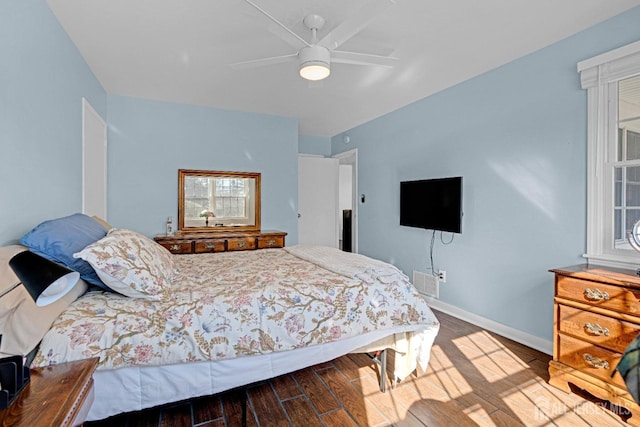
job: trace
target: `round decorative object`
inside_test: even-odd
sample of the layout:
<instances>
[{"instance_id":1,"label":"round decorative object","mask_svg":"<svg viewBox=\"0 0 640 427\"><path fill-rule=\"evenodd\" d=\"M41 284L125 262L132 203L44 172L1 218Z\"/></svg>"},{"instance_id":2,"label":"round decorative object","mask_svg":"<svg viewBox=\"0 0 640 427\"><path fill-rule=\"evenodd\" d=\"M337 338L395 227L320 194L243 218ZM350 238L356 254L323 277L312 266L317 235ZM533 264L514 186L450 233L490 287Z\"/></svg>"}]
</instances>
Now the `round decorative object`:
<instances>
[{"instance_id":1,"label":"round decorative object","mask_svg":"<svg viewBox=\"0 0 640 427\"><path fill-rule=\"evenodd\" d=\"M631 232L627 232L627 239L629 243L636 251L640 252L640 220L634 224ZM640 269L636 269L636 275L640 276Z\"/></svg>"},{"instance_id":2,"label":"round decorative object","mask_svg":"<svg viewBox=\"0 0 640 427\"><path fill-rule=\"evenodd\" d=\"M634 224L632 231L628 232L627 233L627 239L632 247L637 251L640 252L640 221L639 221Z\"/></svg>"}]
</instances>

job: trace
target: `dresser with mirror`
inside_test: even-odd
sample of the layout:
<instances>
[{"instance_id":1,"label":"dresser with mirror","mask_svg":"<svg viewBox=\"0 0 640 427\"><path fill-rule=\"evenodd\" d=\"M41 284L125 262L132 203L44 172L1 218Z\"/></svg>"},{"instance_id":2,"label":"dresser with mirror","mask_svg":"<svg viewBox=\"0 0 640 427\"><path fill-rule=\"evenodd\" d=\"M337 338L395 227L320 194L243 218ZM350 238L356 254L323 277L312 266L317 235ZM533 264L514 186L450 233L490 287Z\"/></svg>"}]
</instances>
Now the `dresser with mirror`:
<instances>
[{"instance_id":1,"label":"dresser with mirror","mask_svg":"<svg viewBox=\"0 0 640 427\"><path fill-rule=\"evenodd\" d=\"M285 247L286 232L271 230L261 230L261 174L253 172L234 172L182 169L178 170L178 230L172 235L155 235L154 240L175 254L203 253Z\"/></svg>"}]
</instances>

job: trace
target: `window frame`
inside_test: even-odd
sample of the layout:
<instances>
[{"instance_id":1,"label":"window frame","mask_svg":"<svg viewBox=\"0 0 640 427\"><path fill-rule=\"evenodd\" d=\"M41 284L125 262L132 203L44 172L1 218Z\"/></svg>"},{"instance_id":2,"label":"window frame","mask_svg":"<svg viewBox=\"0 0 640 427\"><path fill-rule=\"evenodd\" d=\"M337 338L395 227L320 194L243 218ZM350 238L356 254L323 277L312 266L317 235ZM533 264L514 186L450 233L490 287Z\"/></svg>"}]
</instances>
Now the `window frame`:
<instances>
[{"instance_id":1,"label":"window frame","mask_svg":"<svg viewBox=\"0 0 640 427\"><path fill-rule=\"evenodd\" d=\"M178 233L206 232L210 233L247 232L260 231L261 204L260 200L261 190L261 174L257 172L234 172L202 170L178 169ZM197 223L192 224L190 219L184 216L190 212L186 212L187 198L187 189L186 185L187 181L195 178L221 179L232 178L245 180L245 188L248 192L245 196L245 217L241 218L218 215L214 217L210 217L209 221L199 216ZM207 191L210 196L214 194L214 184L209 186ZM207 210L211 210L212 202L209 201Z\"/></svg>"},{"instance_id":2,"label":"window frame","mask_svg":"<svg viewBox=\"0 0 640 427\"><path fill-rule=\"evenodd\" d=\"M640 74L640 41L639 41L577 63L577 68L580 75L582 89L587 89L588 141L587 187L587 252L583 255L591 262L616 267L637 268L640 256L636 251L615 248L613 236L614 228L614 166L625 162L617 162L616 153L618 138L618 81Z\"/></svg>"}]
</instances>

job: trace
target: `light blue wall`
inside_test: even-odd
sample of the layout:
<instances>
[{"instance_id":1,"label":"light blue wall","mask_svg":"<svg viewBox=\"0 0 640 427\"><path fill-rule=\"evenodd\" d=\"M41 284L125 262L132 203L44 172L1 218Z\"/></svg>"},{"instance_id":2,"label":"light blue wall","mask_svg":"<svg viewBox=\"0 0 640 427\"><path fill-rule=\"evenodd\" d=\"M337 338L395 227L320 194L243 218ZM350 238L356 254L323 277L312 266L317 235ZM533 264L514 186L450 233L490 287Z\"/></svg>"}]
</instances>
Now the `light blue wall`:
<instances>
[{"instance_id":1,"label":"light blue wall","mask_svg":"<svg viewBox=\"0 0 640 427\"><path fill-rule=\"evenodd\" d=\"M282 230L289 233L286 239L287 246L297 242L297 185L298 125L295 119L259 114L244 113L179 104L115 96L108 96L109 133L108 212L109 223L115 227L134 229L149 236L164 232L165 221L170 214L177 223L177 191L178 169L200 169L260 172L262 185L262 228Z\"/></svg>"},{"instance_id":2,"label":"light blue wall","mask_svg":"<svg viewBox=\"0 0 640 427\"><path fill-rule=\"evenodd\" d=\"M410 276L414 270L427 272L429 265L430 231L399 226L399 182L404 180L443 177L460 175L464 177L464 208L463 233L446 246L437 233L434 253L435 268L447 270L447 283L440 287L440 301L548 340L552 338L553 277L548 269L584 262L582 256L586 247L586 130L587 94L580 87L576 64L582 60L640 39L640 7L622 15L542 50L348 131L351 141L349 149L358 148L359 193L367 194L366 203L359 206L359 252L392 262ZM333 154L345 150L341 134L332 138ZM445 232L443 239L447 243L452 235Z\"/></svg>"},{"instance_id":3,"label":"light blue wall","mask_svg":"<svg viewBox=\"0 0 640 427\"><path fill-rule=\"evenodd\" d=\"M552 276L547 269L579 262L585 249L586 183L586 93L580 89L576 62L640 39L640 7L627 13L538 52L349 131L349 149L359 148L359 192L368 195L359 210L360 252L395 263L406 272L428 270L429 232L398 226L399 181L409 179L463 175L465 180L463 233L446 246L437 241L434 255L435 267L448 270L448 282L441 287L441 301L550 340L552 317ZM198 168L259 171L263 174L263 228L286 230L288 244L297 243L297 152L328 155L324 140L302 136L298 147L297 123L293 119L107 96L43 0L5 0L0 3L0 144L0 245L9 244L40 221L81 210L81 97L85 97L109 123L109 219L115 226L135 229L149 235L161 232L167 215L177 215L177 168ZM346 149L339 134L331 142L333 154Z\"/></svg>"},{"instance_id":4,"label":"light blue wall","mask_svg":"<svg viewBox=\"0 0 640 427\"><path fill-rule=\"evenodd\" d=\"M41 221L82 211L82 97L86 98L109 124L108 219L114 225L138 230L148 235L162 233L167 215L177 216L177 168L202 168L262 172L262 228L288 231L287 244L297 243L297 163L298 145L297 122L292 119L114 97L108 97L43 0L9 0L0 2L0 51L4 54L0 66L0 183L0 245L15 243L19 237ZM146 192L140 195L135 192L144 184Z\"/></svg>"},{"instance_id":5,"label":"light blue wall","mask_svg":"<svg viewBox=\"0 0 640 427\"><path fill-rule=\"evenodd\" d=\"M86 97L99 114L106 117L106 94L43 0L1 0L0 5L0 51L2 55L0 62L0 245L15 243L20 236L43 220L66 215L80 211L82 207L82 97Z\"/></svg>"},{"instance_id":6,"label":"light blue wall","mask_svg":"<svg viewBox=\"0 0 640 427\"><path fill-rule=\"evenodd\" d=\"M304 154L321 155L327 157L331 156L331 138L327 137L306 135L299 135L299 146L298 150L300 154Z\"/></svg>"}]
</instances>

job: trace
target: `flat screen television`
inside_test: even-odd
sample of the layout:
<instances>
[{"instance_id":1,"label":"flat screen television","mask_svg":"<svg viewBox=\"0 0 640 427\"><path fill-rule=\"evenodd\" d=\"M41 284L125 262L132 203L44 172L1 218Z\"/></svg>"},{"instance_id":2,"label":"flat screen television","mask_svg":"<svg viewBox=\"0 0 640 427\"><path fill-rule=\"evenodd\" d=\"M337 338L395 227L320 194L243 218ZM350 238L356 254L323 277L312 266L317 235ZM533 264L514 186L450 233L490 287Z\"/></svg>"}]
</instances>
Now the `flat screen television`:
<instances>
[{"instance_id":1,"label":"flat screen television","mask_svg":"<svg viewBox=\"0 0 640 427\"><path fill-rule=\"evenodd\" d=\"M400 225L456 233L461 233L462 219L462 177L452 177L448 178L429 179L412 181L404 181L400 183Z\"/></svg>"}]
</instances>

